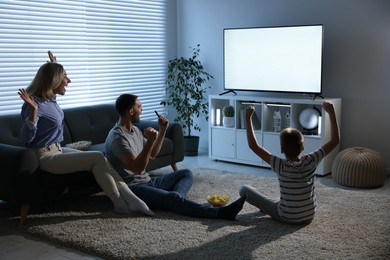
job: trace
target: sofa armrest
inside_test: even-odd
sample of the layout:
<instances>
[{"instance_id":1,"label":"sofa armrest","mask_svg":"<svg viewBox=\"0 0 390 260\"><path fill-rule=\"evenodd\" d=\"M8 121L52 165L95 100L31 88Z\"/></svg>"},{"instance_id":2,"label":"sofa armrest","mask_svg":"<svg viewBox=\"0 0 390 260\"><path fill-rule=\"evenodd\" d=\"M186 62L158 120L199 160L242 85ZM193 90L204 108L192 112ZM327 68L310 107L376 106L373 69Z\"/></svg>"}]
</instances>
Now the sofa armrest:
<instances>
[{"instance_id":1,"label":"sofa armrest","mask_svg":"<svg viewBox=\"0 0 390 260\"><path fill-rule=\"evenodd\" d=\"M184 158L184 138L182 128L180 124L170 122L170 124L167 130L166 137L172 140L174 147L174 152L172 156L172 163L175 162L179 162L183 160ZM138 127L142 132L144 128L148 127L152 127L157 130L159 129L159 126L157 121L147 120L141 120L140 122L135 125Z\"/></svg>"},{"instance_id":2,"label":"sofa armrest","mask_svg":"<svg viewBox=\"0 0 390 260\"><path fill-rule=\"evenodd\" d=\"M180 124L176 123L171 123L167 131L166 136L166 137L171 139L174 143L175 151L173 155L173 158L174 162L178 162L183 161L184 157L184 141L183 130Z\"/></svg>"},{"instance_id":3,"label":"sofa armrest","mask_svg":"<svg viewBox=\"0 0 390 260\"><path fill-rule=\"evenodd\" d=\"M33 198L30 197L30 191L35 191L36 187L34 187L39 178L37 178L38 161L35 154L31 149L22 147L4 144L0 143L0 167L1 171L0 176L0 199L10 202L26 202Z\"/></svg>"}]
</instances>

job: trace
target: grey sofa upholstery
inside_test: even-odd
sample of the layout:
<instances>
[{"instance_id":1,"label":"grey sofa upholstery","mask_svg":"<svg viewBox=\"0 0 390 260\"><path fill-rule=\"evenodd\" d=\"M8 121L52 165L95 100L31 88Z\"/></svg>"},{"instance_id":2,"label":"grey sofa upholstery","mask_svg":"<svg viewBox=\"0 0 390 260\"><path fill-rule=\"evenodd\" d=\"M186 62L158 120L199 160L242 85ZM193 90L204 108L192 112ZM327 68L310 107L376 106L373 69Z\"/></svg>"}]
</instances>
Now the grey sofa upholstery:
<instances>
[{"instance_id":1,"label":"grey sofa upholstery","mask_svg":"<svg viewBox=\"0 0 390 260\"><path fill-rule=\"evenodd\" d=\"M52 174L38 169L38 161L33 151L25 147L20 134L22 120L19 114L0 116L0 200L15 204L20 206L21 225L26 220L30 204L39 203L45 203L66 196L78 196L91 194L101 191L91 172L83 173L78 172L62 175ZM98 105L64 109L65 119L63 146L69 143L85 140L93 141L90 150L104 151L104 142L109 131L119 118L113 104ZM174 170L178 169L176 163L182 161L184 157L184 140L181 126L176 123L170 123L162 148L156 159L151 160L146 170L148 171L171 165ZM151 126L158 130L158 122L143 120L136 125L141 129Z\"/></svg>"}]
</instances>

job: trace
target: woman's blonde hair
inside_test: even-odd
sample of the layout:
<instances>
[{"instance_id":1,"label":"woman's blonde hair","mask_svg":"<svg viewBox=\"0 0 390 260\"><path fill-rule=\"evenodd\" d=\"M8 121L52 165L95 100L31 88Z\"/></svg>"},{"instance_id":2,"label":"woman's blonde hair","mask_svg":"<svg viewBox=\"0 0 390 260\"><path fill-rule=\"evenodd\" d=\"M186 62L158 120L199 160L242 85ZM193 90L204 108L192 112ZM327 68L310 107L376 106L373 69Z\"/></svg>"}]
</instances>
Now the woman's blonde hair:
<instances>
[{"instance_id":1,"label":"woman's blonde hair","mask_svg":"<svg viewBox=\"0 0 390 260\"><path fill-rule=\"evenodd\" d=\"M36 74L34 78L26 90L29 95L37 97L44 100L51 100L54 96L53 90L58 87L59 87L62 82L65 71L62 65L58 63L52 62L47 62L40 67Z\"/></svg>"}]
</instances>

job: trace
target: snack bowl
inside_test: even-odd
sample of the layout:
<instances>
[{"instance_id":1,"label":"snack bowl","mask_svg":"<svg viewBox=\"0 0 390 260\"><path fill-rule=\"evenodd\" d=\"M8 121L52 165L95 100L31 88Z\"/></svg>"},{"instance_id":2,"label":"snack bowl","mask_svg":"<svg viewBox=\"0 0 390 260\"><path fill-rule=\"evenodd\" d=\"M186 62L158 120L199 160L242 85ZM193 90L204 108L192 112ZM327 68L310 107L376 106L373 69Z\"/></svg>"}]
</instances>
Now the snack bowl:
<instances>
[{"instance_id":1,"label":"snack bowl","mask_svg":"<svg viewBox=\"0 0 390 260\"><path fill-rule=\"evenodd\" d=\"M231 198L227 195L218 195L215 194L207 196L207 199L208 203L214 206L225 206L228 202L230 199Z\"/></svg>"}]
</instances>

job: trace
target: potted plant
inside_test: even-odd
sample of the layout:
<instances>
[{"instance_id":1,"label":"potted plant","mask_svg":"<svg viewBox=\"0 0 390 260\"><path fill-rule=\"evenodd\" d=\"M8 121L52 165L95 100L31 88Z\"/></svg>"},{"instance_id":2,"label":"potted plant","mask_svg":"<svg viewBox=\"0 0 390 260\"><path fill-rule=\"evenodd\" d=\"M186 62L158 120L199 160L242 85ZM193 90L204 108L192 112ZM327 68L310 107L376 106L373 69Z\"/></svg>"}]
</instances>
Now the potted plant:
<instances>
[{"instance_id":1,"label":"potted plant","mask_svg":"<svg viewBox=\"0 0 390 260\"><path fill-rule=\"evenodd\" d=\"M227 106L224 106L222 111L223 115L223 126L228 127L233 127L234 125L234 107L230 105L225 105Z\"/></svg>"},{"instance_id":2,"label":"potted plant","mask_svg":"<svg viewBox=\"0 0 390 260\"><path fill-rule=\"evenodd\" d=\"M192 135L192 129L200 131L200 126L194 122L194 117L198 118L203 115L206 120L208 120L208 102L206 97L206 93L208 86L204 88L204 84L208 81L213 78L210 74L206 72L199 58L200 47L199 43L195 48L191 48L193 52L190 58L181 57L170 60L168 64L167 78L166 82L167 86L167 98L159 104L166 106L171 106L177 111L177 115L174 121L180 123L184 131L184 143L185 155L193 156L198 154L199 136Z\"/></svg>"}]
</instances>

